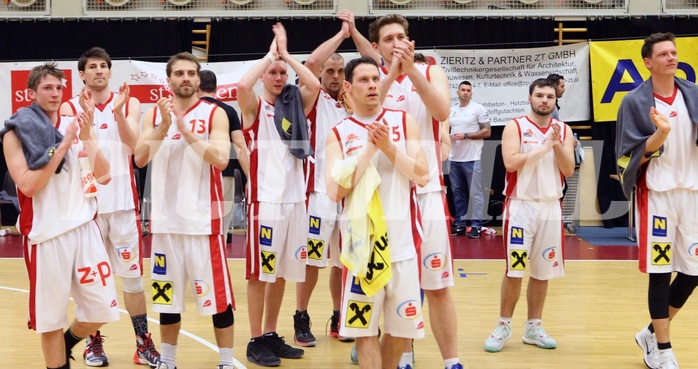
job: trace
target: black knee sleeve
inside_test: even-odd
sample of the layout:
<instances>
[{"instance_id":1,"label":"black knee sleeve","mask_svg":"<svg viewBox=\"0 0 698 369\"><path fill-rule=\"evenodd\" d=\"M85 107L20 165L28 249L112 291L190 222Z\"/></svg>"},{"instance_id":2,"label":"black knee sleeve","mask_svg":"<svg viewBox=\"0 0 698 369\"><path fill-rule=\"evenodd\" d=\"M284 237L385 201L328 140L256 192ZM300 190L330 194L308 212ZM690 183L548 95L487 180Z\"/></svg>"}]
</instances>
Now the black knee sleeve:
<instances>
[{"instance_id":1,"label":"black knee sleeve","mask_svg":"<svg viewBox=\"0 0 698 369\"><path fill-rule=\"evenodd\" d=\"M649 277L648 300L650 315L652 319L664 319L669 317L669 296L671 277L671 273L650 273Z\"/></svg>"},{"instance_id":2,"label":"black knee sleeve","mask_svg":"<svg viewBox=\"0 0 698 369\"><path fill-rule=\"evenodd\" d=\"M671 283L669 295L669 306L676 308L682 308L685 303L698 285L698 276L690 276L679 272L672 283Z\"/></svg>"},{"instance_id":3,"label":"black knee sleeve","mask_svg":"<svg viewBox=\"0 0 698 369\"><path fill-rule=\"evenodd\" d=\"M213 326L220 329L226 328L232 326L234 323L234 316L231 305L228 305L227 309L221 313L215 314L212 316Z\"/></svg>"},{"instance_id":4,"label":"black knee sleeve","mask_svg":"<svg viewBox=\"0 0 698 369\"><path fill-rule=\"evenodd\" d=\"M179 323L181 320L181 314L160 313L160 324L163 325L169 325Z\"/></svg>"}]
</instances>

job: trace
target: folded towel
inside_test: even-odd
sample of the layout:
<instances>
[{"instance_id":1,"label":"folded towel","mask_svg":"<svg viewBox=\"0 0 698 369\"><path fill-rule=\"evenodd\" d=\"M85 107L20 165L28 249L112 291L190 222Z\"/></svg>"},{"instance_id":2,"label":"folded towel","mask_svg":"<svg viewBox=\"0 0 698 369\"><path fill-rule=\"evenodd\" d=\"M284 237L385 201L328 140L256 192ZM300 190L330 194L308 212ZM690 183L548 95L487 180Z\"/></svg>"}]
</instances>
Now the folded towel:
<instances>
[{"instance_id":1,"label":"folded towel","mask_svg":"<svg viewBox=\"0 0 698 369\"><path fill-rule=\"evenodd\" d=\"M287 144L292 155L299 159L304 159L313 154L313 150L310 143L307 119L304 113L302 98L298 87L291 84L286 84L274 103L275 113L274 119L277 130L283 141Z\"/></svg>"},{"instance_id":2,"label":"folded towel","mask_svg":"<svg viewBox=\"0 0 698 369\"><path fill-rule=\"evenodd\" d=\"M343 216L348 218L348 226L343 234L341 261L359 280L362 291L368 296L372 296L386 285L392 277L390 253L387 231L382 205L378 190L381 179L373 164L369 163L364 174L352 191L346 198ZM350 187L352 177L358 162L358 156L335 162L331 170L331 178L343 187Z\"/></svg>"},{"instance_id":3,"label":"folded towel","mask_svg":"<svg viewBox=\"0 0 698 369\"><path fill-rule=\"evenodd\" d=\"M29 169L33 170L41 168L48 164L55 150L63 139L63 135L58 130L47 116L36 103L32 103L30 106L21 108L13 115L5 121L5 125L0 131L0 140L4 139L4 134L10 130L14 129L15 133L22 144L22 147ZM65 161L64 157L56 170L56 174L60 172Z\"/></svg>"}]
</instances>

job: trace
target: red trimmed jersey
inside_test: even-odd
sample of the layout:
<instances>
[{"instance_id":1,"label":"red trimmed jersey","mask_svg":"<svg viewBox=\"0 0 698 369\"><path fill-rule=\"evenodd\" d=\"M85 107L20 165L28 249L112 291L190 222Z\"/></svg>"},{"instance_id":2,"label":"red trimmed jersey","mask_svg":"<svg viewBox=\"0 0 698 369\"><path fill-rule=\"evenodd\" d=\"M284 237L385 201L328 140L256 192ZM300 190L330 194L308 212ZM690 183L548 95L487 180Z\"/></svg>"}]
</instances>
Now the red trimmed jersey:
<instances>
[{"instance_id":1,"label":"red trimmed jersey","mask_svg":"<svg viewBox=\"0 0 698 369\"><path fill-rule=\"evenodd\" d=\"M342 107L340 103L323 90L320 90L318 97L312 111L307 115L310 122L311 136L310 135L311 143L314 153L314 160L307 160L308 180L308 193L316 192L327 193L325 182L325 164L326 160L325 156L326 140L333 127L347 116L346 110Z\"/></svg>"},{"instance_id":2,"label":"red trimmed jersey","mask_svg":"<svg viewBox=\"0 0 698 369\"><path fill-rule=\"evenodd\" d=\"M223 223L224 203L221 171L208 163L192 149L178 128L176 116L171 112L172 124L150 164L151 194L152 203L150 224L152 233L163 233L197 235L216 235L225 234L226 228ZM199 99L185 114L183 118L184 124L197 136L204 141L209 140L213 115L218 106ZM153 109L155 127L162 121L159 109Z\"/></svg>"}]
</instances>

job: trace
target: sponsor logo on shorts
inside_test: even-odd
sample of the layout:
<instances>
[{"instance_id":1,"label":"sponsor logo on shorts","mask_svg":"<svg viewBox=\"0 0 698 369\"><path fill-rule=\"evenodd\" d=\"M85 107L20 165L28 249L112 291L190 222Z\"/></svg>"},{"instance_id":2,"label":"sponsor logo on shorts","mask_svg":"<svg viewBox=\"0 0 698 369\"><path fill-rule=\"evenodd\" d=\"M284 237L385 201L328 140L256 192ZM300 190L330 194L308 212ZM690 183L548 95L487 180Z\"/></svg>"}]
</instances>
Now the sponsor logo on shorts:
<instances>
[{"instance_id":1,"label":"sponsor logo on shorts","mask_svg":"<svg viewBox=\"0 0 698 369\"><path fill-rule=\"evenodd\" d=\"M424 329L424 321L420 321L420 322L417 327L417 330L421 330Z\"/></svg>"},{"instance_id":2,"label":"sponsor logo on shorts","mask_svg":"<svg viewBox=\"0 0 698 369\"><path fill-rule=\"evenodd\" d=\"M527 250L511 250L509 256L510 260L509 264L511 270L525 270L528 257L528 253Z\"/></svg>"},{"instance_id":3,"label":"sponsor logo on shorts","mask_svg":"<svg viewBox=\"0 0 698 369\"><path fill-rule=\"evenodd\" d=\"M119 247L117 250L119 257L125 262L129 262L133 260L136 256L137 254L134 249L133 247Z\"/></svg>"},{"instance_id":4,"label":"sponsor logo on shorts","mask_svg":"<svg viewBox=\"0 0 698 369\"><path fill-rule=\"evenodd\" d=\"M310 215L309 218L309 233L311 234L318 235L320 234L321 224L321 218L319 217L314 216Z\"/></svg>"},{"instance_id":5,"label":"sponsor logo on shorts","mask_svg":"<svg viewBox=\"0 0 698 369\"><path fill-rule=\"evenodd\" d=\"M138 270L138 265L136 264L131 264L131 265L129 269L131 271L133 271Z\"/></svg>"},{"instance_id":6,"label":"sponsor logo on shorts","mask_svg":"<svg viewBox=\"0 0 698 369\"><path fill-rule=\"evenodd\" d=\"M447 271L444 271L442 274L441 278L444 279L448 278L450 275L451 274Z\"/></svg>"},{"instance_id":7,"label":"sponsor logo on shorts","mask_svg":"<svg viewBox=\"0 0 698 369\"><path fill-rule=\"evenodd\" d=\"M208 307L212 305L212 303L210 299L207 299L203 304L202 306L204 307Z\"/></svg>"},{"instance_id":8,"label":"sponsor logo on shorts","mask_svg":"<svg viewBox=\"0 0 698 369\"><path fill-rule=\"evenodd\" d=\"M159 253L155 253L154 256L153 268L152 273L154 274L163 275L167 274L166 255L164 254Z\"/></svg>"},{"instance_id":9,"label":"sponsor logo on shorts","mask_svg":"<svg viewBox=\"0 0 698 369\"><path fill-rule=\"evenodd\" d=\"M295 254L295 258L300 261L304 262L307 261L307 254L308 254L307 250L307 246L303 245L296 250Z\"/></svg>"},{"instance_id":10,"label":"sponsor logo on shorts","mask_svg":"<svg viewBox=\"0 0 698 369\"><path fill-rule=\"evenodd\" d=\"M667 218L654 215L652 218L652 236L659 237L666 237L667 235Z\"/></svg>"},{"instance_id":11,"label":"sponsor logo on shorts","mask_svg":"<svg viewBox=\"0 0 698 369\"><path fill-rule=\"evenodd\" d=\"M370 323L373 309L373 303L353 300L348 300L348 310L346 316L345 327L364 329L368 327Z\"/></svg>"},{"instance_id":12,"label":"sponsor logo on shorts","mask_svg":"<svg viewBox=\"0 0 698 369\"><path fill-rule=\"evenodd\" d=\"M261 269L263 273L270 274L274 274L275 270L276 254L275 252L260 251L261 263Z\"/></svg>"},{"instance_id":13,"label":"sponsor logo on shorts","mask_svg":"<svg viewBox=\"0 0 698 369\"><path fill-rule=\"evenodd\" d=\"M446 266L446 255L442 253L432 253L425 256L422 261L424 268L431 271L438 271L442 269Z\"/></svg>"},{"instance_id":14,"label":"sponsor logo on shorts","mask_svg":"<svg viewBox=\"0 0 698 369\"><path fill-rule=\"evenodd\" d=\"M688 253L689 257L698 258L698 242L696 242L689 246L688 251Z\"/></svg>"},{"instance_id":15,"label":"sponsor logo on shorts","mask_svg":"<svg viewBox=\"0 0 698 369\"><path fill-rule=\"evenodd\" d=\"M102 123L100 126L101 131L102 130L105 129L109 128L108 127L107 123Z\"/></svg>"},{"instance_id":16,"label":"sponsor logo on shorts","mask_svg":"<svg viewBox=\"0 0 698 369\"><path fill-rule=\"evenodd\" d=\"M173 282L169 281L164 281L152 280L152 298L153 304L166 305L172 305L173 297Z\"/></svg>"},{"instance_id":17,"label":"sponsor logo on shorts","mask_svg":"<svg viewBox=\"0 0 698 369\"><path fill-rule=\"evenodd\" d=\"M555 260L557 251L557 246L554 246L547 248L543 251L542 255L544 260L548 261L552 261Z\"/></svg>"},{"instance_id":18,"label":"sponsor logo on shorts","mask_svg":"<svg viewBox=\"0 0 698 369\"><path fill-rule=\"evenodd\" d=\"M401 318L411 320L419 318L421 315L421 302L417 300L407 300L398 305L397 309L397 313Z\"/></svg>"},{"instance_id":19,"label":"sponsor logo on shorts","mask_svg":"<svg viewBox=\"0 0 698 369\"><path fill-rule=\"evenodd\" d=\"M652 257L651 264L654 265L671 265L672 252L671 247L671 243L652 243L651 248Z\"/></svg>"},{"instance_id":20,"label":"sponsor logo on shorts","mask_svg":"<svg viewBox=\"0 0 698 369\"><path fill-rule=\"evenodd\" d=\"M116 298L115 300L114 298L111 302L110 307L117 307L118 305Z\"/></svg>"},{"instance_id":21,"label":"sponsor logo on shorts","mask_svg":"<svg viewBox=\"0 0 698 369\"><path fill-rule=\"evenodd\" d=\"M316 239L312 239L308 238L307 245L307 250L308 258L316 260L322 260L322 258L324 247L324 241Z\"/></svg>"},{"instance_id":22,"label":"sponsor logo on shorts","mask_svg":"<svg viewBox=\"0 0 698 369\"><path fill-rule=\"evenodd\" d=\"M362 295L365 295L361 287L360 282L358 278L354 276L352 276L352 284L350 290L351 293Z\"/></svg>"},{"instance_id":23,"label":"sponsor logo on shorts","mask_svg":"<svg viewBox=\"0 0 698 369\"><path fill-rule=\"evenodd\" d=\"M267 246L272 246L273 228L268 226L261 225L260 228L259 241L260 245Z\"/></svg>"},{"instance_id":24,"label":"sponsor logo on shorts","mask_svg":"<svg viewBox=\"0 0 698 369\"><path fill-rule=\"evenodd\" d=\"M516 227L512 226L510 229L510 244L519 245L523 245L524 243L524 229L520 227Z\"/></svg>"},{"instance_id":25,"label":"sponsor logo on shorts","mask_svg":"<svg viewBox=\"0 0 698 369\"><path fill-rule=\"evenodd\" d=\"M202 280L195 280L194 283L194 287L197 297L202 297L208 294L210 288L208 283Z\"/></svg>"}]
</instances>

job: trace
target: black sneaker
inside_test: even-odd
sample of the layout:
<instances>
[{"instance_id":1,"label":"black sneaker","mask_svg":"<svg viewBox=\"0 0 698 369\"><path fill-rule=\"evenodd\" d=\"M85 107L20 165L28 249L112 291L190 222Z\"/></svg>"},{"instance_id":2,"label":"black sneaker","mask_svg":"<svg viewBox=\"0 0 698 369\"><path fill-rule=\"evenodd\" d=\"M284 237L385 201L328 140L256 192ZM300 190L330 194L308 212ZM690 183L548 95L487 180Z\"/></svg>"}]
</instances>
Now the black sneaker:
<instances>
[{"instance_id":1,"label":"black sneaker","mask_svg":"<svg viewBox=\"0 0 698 369\"><path fill-rule=\"evenodd\" d=\"M478 227L471 227L471 228L467 235L469 237L467 238L471 238L475 239L480 238L481 234L481 229Z\"/></svg>"},{"instance_id":2,"label":"black sneaker","mask_svg":"<svg viewBox=\"0 0 698 369\"><path fill-rule=\"evenodd\" d=\"M333 314L330 319L330 336L337 339L342 342L353 342L355 339L352 337L347 337L339 335L339 329L340 311L333 311Z\"/></svg>"},{"instance_id":3,"label":"black sneaker","mask_svg":"<svg viewBox=\"0 0 698 369\"><path fill-rule=\"evenodd\" d=\"M451 230L450 228L451 236L454 236L465 235L466 231L466 227L457 225L453 224L455 225L451 225Z\"/></svg>"},{"instance_id":4,"label":"black sneaker","mask_svg":"<svg viewBox=\"0 0 698 369\"><path fill-rule=\"evenodd\" d=\"M261 366L271 367L272 366L278 366L281 364L281 360L274 354L266 344L263 337L251 339L247 346L247 351L246 353L248 361Z\"/></svg>"},{"instance_id":5,"label":"black sneaker","mask_svg":"<svg viewBox=\"0 0 698 369\"><path fill-rule=\"evenodd\" d=\"M297 345L304 347L310 347L315 346L316 340L310 330L311 324L310 318L307 312L307 310L300 312L296 310L296 312L293 317L294 321L294 340Z\"/></svg>"},{"instance_id":6,"label":"black sneaker","mask_svg":"<svg viewBox=\"0 0 698 369\"><path fill-rule=\"evenodd\" d=\"M277 332L273 332L267 333L263 336L264 343L270 350L273 354L280 358L294 359L302 357L304 354L304 350L294 348L286 344L283 338L278 336Z\"/></svg>"}]
</instances>

